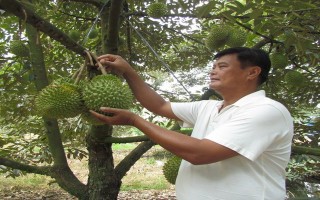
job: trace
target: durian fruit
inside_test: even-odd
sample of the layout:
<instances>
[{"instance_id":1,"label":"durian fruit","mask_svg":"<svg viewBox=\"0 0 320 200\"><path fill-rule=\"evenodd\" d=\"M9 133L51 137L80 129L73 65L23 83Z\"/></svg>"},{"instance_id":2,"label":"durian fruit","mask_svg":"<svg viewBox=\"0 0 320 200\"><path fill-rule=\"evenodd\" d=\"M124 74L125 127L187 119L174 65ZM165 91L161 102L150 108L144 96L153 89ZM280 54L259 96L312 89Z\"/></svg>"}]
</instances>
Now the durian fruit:
<instances>
[{"instance_id":1,"label":"durian fruit","mask_svg":"<svg viewBox=\"0 0 320 200\"><path fill-rule=\"evenodd\" d=\"M208 36L206 38L205 43L208 48L213 51L225 45L228 40L230 35L231 27L227 25L219 24L214 26L213 26L209 32Z\"/></svg>"},{"instance_id":2,"label":"durian fruit","mask_svg":"<svg viewBox=\"0 0 320 200\"><path fill-rule=\"evenodd\" d=\"M38 94L35 99L35 105L37 114L47 117L52 118L65 118L74 117L78 115L82 112L84 106L79 88L74 84L70 82L73 82L69 79L61 79L54 81L49 85L43 89Z\"/></svg>"},{"instance_id":3,"label":"durian fruit","mask_svg":"<svg viewBox=\"0 0 320 200\"><path fill-rule=\"evenodd\" d=\"M85 104L88 109L92 110L99 111L100 107L108 107L124 109L128 109L132 106L133 100L133 96L131 91L128 85L120 80L116 75L107 74L105 75L100 75L96 76L89 82L85 85L82 91L83 99Z\"/></svg>"},{"instance_id":4,"label":"durian fruit","mask_svg":"<svg viewBox=\"0 0 320 200\"><path fill-rule=\"evenodd\" d=\"M289 87L293 88L294 87L300 87L304 85L305 81L305 77L299 72L294 70L290 70L284 75L284 79L286 83L287 83Z\"/></svg>"},{"instance_id":5,"label":"durian fruit","mask_svg":"<svg viewBox=\"0 0 320 200\"><path fill-rule=\"evenodd\" d=\"M165 177L168 182L174 185L178 174L179 169L182 159L179 157L175 155L174 155L170 158L169 158L163 166L162 170Z\"/></svg>"},{"instance_id":6,"label":"durian fruit","mask_svg":"<svg viewBox=\"0 0 320 200\"><path fill-rule=\"evenodd\" d=\"M75 30L71 30L69 33L69 37L75 41L79 41L80 39L80 32Z\"/></svg>"},{"instance_id":7,"label":"durian fruit","mask_svg":"<svg viewBox=\"0 0 320 200\"><path fill-rule=\"evenodd\" d=\"M166 4L164 3L159 2L155 2L155 3L150 4L148 8L147 9L147 14L151 17L156 18L160 18L164 16L164 15L168 13L168 9Z\"/></svg>"},{"instance_id":8,"label":"durian fruit","mask_svg":"<svg viewBox=\"0 0 320 200\"><path fill-rule=\"evenodd\" d=\"M93 31L92 29L90 33L89 31L88 38L93 39L97 37L99 33L100 32L96 29L93 29Z\"/></svg>"},{"instance_id":9,"label":"durian fruit","mask_svg":"<svg viewBox=\"0 0 320 200\"><path fill-rule=\"evenodd\" d=\"M10 52L16 55L16 56L23 57L28 57L30 52L28 47L27 46L23 41L18 40L14 40L10 42Z\"/></svg>"},{"instance_id":10,"label":"durian fruit","mask_svg":"<svg viewBox=\"0 0 320 200\"><path fill-rule=\"evenodd\" d=\"M270 54L270 58L271 64L273 68L281 69L285 68L288 64L288 62L287 58L284 54L279 52L275 52L275 53Z\"/></svg>"},{"instance_id":11,"label":"durian fruit","mask_svg":"<svg viewBox=\"0 0 320 200\"><path fill-rule=\"evenodd\" d=\"M247 38L247 34L243 29L237 28L233 28L230 30L230 34L229 37L226 42L226 46L227 45L230 47L239 47L243 46L246 42Z\"/></svg>"}]
</instances>

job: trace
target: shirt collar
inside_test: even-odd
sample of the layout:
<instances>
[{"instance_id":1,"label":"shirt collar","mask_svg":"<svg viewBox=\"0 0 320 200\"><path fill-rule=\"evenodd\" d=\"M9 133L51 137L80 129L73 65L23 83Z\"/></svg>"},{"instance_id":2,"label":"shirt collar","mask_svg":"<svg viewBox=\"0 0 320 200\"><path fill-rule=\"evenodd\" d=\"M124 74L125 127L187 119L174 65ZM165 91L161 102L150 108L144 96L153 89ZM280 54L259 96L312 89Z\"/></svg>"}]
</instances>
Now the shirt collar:
<instances>
[{"instance_id":1,"label":"shirt collar","mask_svg":"<svg viewBox=\"0 0 320 200\"><path fill-rule=\"evenodd\" d=\"M240 107L249 103L253 101L256 101L257 99L265 97L266 95L264 90L260 90L258 91L257 91L253 93L247 95L243 97L237 101L233 104L231 104L239 107Z\"/></svg>"}]
</instances>

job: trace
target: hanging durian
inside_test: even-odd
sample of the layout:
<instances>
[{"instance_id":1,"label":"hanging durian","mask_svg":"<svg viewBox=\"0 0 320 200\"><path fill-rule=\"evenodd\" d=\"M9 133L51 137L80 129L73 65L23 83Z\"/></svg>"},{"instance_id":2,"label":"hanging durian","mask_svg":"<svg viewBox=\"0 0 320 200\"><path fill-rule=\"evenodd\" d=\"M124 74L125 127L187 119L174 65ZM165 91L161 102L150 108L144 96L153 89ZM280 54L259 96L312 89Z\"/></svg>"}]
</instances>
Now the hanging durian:
<instances>
[{"instance_id":1,"label":"hanging durian","mask_svg":"<svg viewBox=\"0 0 320 200\"><path fill-rule=\"evenodd\" d=\"M16 56L23 57L28 57L30 52L28 46L22 41L18 40L14 40L10 42L10 52L16 55Z\"/></svg>"},{"instance_id":2,"label":"hanging durian","mask_svg":"<svg viewBox=\"0 0 320 200\"><path fill-rule=\"evenodd\" d=\"M234 27L230 29L230 32L228 40L227 38L226 45L228 45L230 47L239 47L243 46L246 42L247 38L247 33L243 30L237 27Z\"/></svg>"},{"instance_id":3,"label":"hanging durian","mask_svg":"<svg viewBox=\"0 0 320 200\"><path fill-rule=\"evenodd\" d=\"M66 78L62 78L52 82L52 83L43 89L38 94L35 99L35 106L37 114L47 117L52 118L65 118L74 117L78 115L82 112L84 106L81 98L81 94L77 85L73 84L71 79Z\"/></svg>"},{"instance_id":4,"label":"hanging durian","mask_svg":"<svg viewBox=\"0 0 320 200\"><path fill-rule=\"evenodd\" d=\"M167 160L162 169L163 171L163 173L167 181L172 184L176 184L175 183L178 173L179 169L182 159L179 157L175 155L173 156Z\"/></svg>"},{"instance_id":5,"label":"hanging durian","mask_svg":"<svg viewBox=\"0 0 320 200\"><path fill-rule=\"evenodd\" d=\"M91 110L99 111L100 107L108 107L124 109L128 109L132 106L133 100L133 96L131 91L128 85L120 80L116 75L107 74L105 75L100 75L96 76L89 82L84 86L82 93L84 102L87 108Z\"/></svg>"},{"instance_id":6,"label":"hanging durian","mask_svg":"<svg viewBox=\"0 0 320 200\"><path fill-rule=\"evenodd\" d=\"M228 41L231 29L231 27L227 25L221 24L216 24L218 25L214 25L209 32L208 36L206 38L205 43L208 48L213 51L219 49L217 48L223 47L226 43Z\"/></svg>"},{"instance_id":7,"label":"hanging durian","mask_svg":"<svg viewBox=\"0 0 320 200\"><path fill-rule=\"evenodd\" d=\"M163 17L164 15L168 13L168 9L166 4L165 3L157 2L153 2L155 3L150 4L147 9L147 13L150 17L157 18Z\"/></svg>"}]
</instances>

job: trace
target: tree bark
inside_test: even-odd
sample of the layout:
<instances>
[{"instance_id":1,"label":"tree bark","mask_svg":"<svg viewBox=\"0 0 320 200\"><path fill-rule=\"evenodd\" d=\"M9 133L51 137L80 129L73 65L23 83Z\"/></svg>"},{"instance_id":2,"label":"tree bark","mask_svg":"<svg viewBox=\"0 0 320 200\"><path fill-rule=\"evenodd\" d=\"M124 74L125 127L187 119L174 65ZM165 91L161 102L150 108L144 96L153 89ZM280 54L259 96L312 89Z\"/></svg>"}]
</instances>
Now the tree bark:
<instances>
[{"instance_id":1,"label":"tree bark","mask_svg":"<svg viewBox=\"0 0 320 200\"><path fill-rule=\"evenodd\" d=\"M114 168L114 162L112 152L111 143L105 143L104 140L105 137L111 137L112 131L112 127L107 125L101 126L92 126L87 139L87 145L89 161L88 163L89 171L88 183L89 189L89 199L94 200L98 199L101 200L116 200L120 189L121 183L121 179L119 179L115 173Z\"/></svg>"}]
</instances>

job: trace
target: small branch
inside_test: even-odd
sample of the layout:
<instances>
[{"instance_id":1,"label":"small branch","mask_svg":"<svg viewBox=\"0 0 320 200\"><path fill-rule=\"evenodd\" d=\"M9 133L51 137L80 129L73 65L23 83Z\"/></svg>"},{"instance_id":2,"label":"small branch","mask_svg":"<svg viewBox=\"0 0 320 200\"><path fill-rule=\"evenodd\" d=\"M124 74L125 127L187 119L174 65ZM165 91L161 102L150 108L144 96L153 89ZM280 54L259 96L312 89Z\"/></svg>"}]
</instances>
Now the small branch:
<instances>
[{"instance_id":1,"label":"small branch","mask_svg":"<svg viewBox=\"0 0 320 200\"><path fill-rule=\"evenodd\" d=\"M101 0L64 0L64 2L75 2L79 3L90 4L95 6L99 8L102 6L103 6L103 4Z\"/></svg>"},{"instance_id":2,"label":"small branch","mask_svg":"<svg viewBox=\"0 0 320 200\"><path fill-rule=\"evenodd\" d=\"M104 141L104 142L109 143L130 143L146 141L150 141L150 140L147 136L143 135L143 136L127 137L123 138L115 137L107 137Z\"/></svg>"},{"instance_id":3,"label":"small branch","mask_svg":"<svg viewBox=\"0 0 320 200\"><path fill-rule=\"evenodd\" d=\"M261 48L267 44L273 41L269 38L263 38L260 42L256 43L252 48L256 48L260 49Z\"/></svg>"},{"instance_id":4,"label":"small branch","mask_svg":"<svg viewBox=\"0 0 320 200\"><path fill-rule=\"evenodd\" d=\"M130 169L136 162L136 161L140 159L142 155L155 145L156 144L152 141L146 141L141 143L124 158L115 168L115 172L120 180L123 178Z\"/></svg>"},{"instance_id":5,"label":"small branch","mask_svg":"<svg viewBox=\"0 0 320 200\"><path fill-rule=\"evenodd\" d=\"M155 145L157 144L150 140L149 141L145 141L141 143L132 151L115 167L115 172L120 180L121 180L135 163L135 162L139 160L143 154L149 150L149 149ZM170 130L177 131L181 128L177 122L170 128Z\"/></svg>"},{"instance_id":6,"label":"small branch","mask_svg":"<svg viewBox=\"0 0 320 200\"><path fill-rule=\"evenodd\" d=\"M280 12L280 14L285 15L298 12L314 12L318 10L320 10L319 6L318 8L302 9L298 10L286 11ZM167 14L163 16L166 17L180 17L195 18L199 18L197 15L193 14ZM148 16L148 14L144 12L129 12L124 14L126 15L124 16L137 16L144 17ZM221 17L218 13L218 15L213 15L210 14L200 17L202 19L221 19ZM232 17L240 19L250 19L250 16L238 15ZM257 17L260 18L270 18L275 16L270 14L268 15L264 15Z\"/></svg>"},{"instance_id":7,"label":"small branch","mask_svg":"<svg viewBox=\"0 0 320 200\"><path fill-rule=\"evenodd\" d=\"M78 84L80 81L84 70L87 65L87 63L86 58L84 62L84 63L81 67L77 72L78 72L75 80L75 84Z\"/></svg>"},{"instance_id":8,"label":"small branch","mask_svg":"<svg viewBox=\"0 0 320 200\"><path fill-rule=\"evenodd\" d=\"M320 156L320 150L319 148L315 148L302 146L297 146L293 145L292 148L292 152L298 154L307 154L316 156Z\"/></svg>"},{"instance_id":9,"label":"small branch","mask_svg":"<svg viewBox=\"0 0 320 200\"><path fill-rule=\"evenodd\" d=\"M39 174L43 175L47 175L50 176L50 172L52 168L53 167L48 166L42 167L29 165L25 164L15 161L6 158L0 157L0 165L2 165L15 169L19 169L19 170L31 173Z\"/></svg>"},{"instance_id":10,"label":"small branch","mask_svg":"<svg viewBox=\"0 0 320 200\"><path fill-rule=\"evenodd\" d=\"M99 61L97 57L94 53L90 52L90 54L94 59L95 61L98 65L99 66L98 69L101 70L102 74L106 75L107 74L108 74L104 67Z\"/></svg>"}]
</instances>

